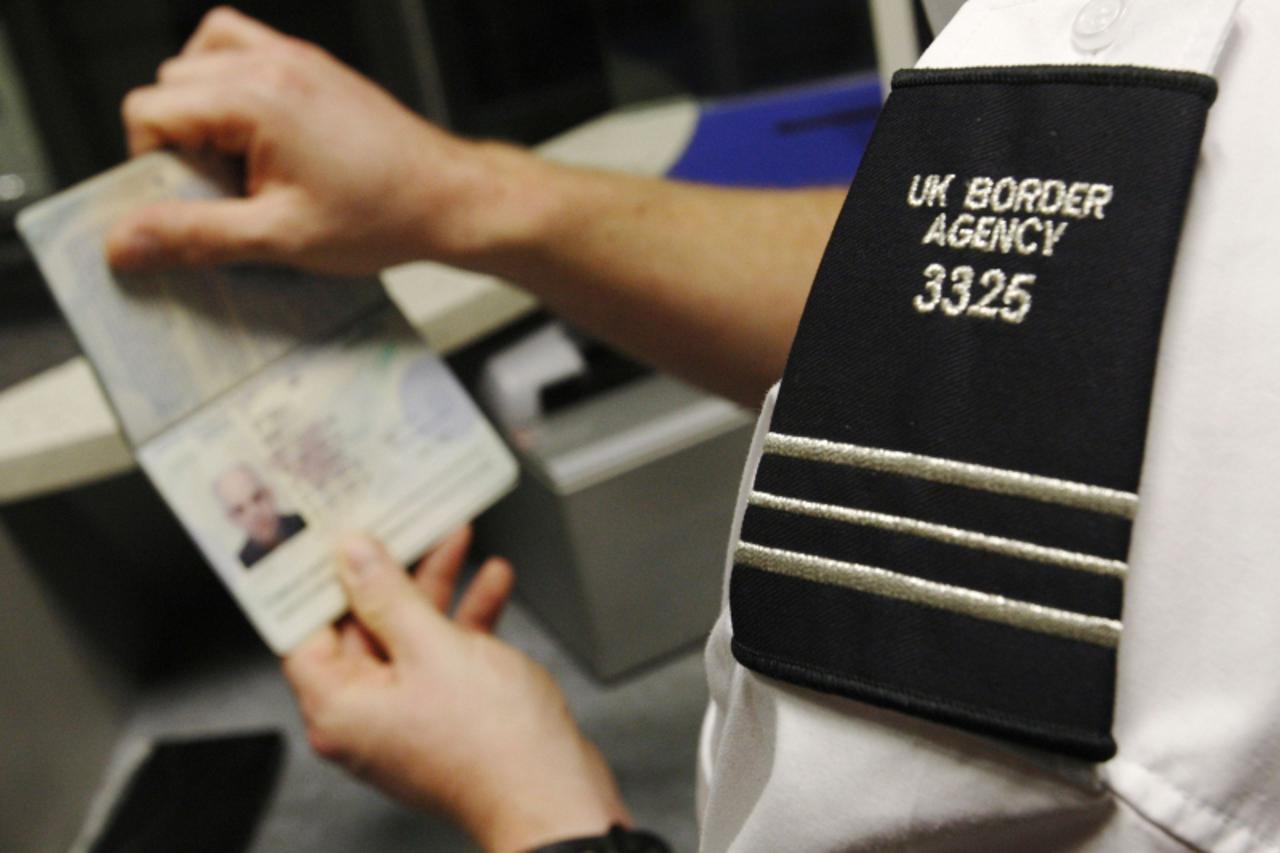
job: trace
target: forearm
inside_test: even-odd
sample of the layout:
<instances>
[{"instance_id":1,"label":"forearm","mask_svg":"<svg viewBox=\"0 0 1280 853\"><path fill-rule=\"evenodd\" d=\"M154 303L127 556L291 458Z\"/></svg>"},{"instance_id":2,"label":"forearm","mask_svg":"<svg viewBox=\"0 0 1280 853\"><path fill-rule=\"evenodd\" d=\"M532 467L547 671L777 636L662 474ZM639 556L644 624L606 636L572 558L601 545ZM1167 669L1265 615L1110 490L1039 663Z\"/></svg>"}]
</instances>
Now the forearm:
<instances>
[{"instance_id":1,"label":"forearm","mask_svg":"<svg viewBox=\"0 0 1280 853\"><path fill-rule=\"evenodd\" d=\"M779 378L817 265L845 192L827 188L788 191L728 189L549 164L515 149L487 145L484 154L498 164L488 174L501 176L502 187L477 188L477 197L488 200L468 221L473 222L470 248L452 260L468 267L498 275L526 288L562 317L640 359L747 405L757 406L768 386Z\"/></svg>"},{"instance_id":2,"label":"forearm","mask_svg":"<svg viewBox=\"0 0 1280 853\"><path fill-rule=\"evenodd\" d=\"M106 243L111 264L130 270L251 262L282 263L326 273L366 274L410 259L432 259L498 275L526 288L567 319L643 360L749 404L758 404L766 388L779 377L812 277L840 204L840 190L778 191L729 190L550 164L514 146L466 141L428 124L371 83L322 52L225 9L209 15L182 55L163 64L156 83L131 92L122 110L134 154L170 144L190 149L212 146L245 159L245 197L152 204L120 219Z\"/></svg>"}]
</instances>

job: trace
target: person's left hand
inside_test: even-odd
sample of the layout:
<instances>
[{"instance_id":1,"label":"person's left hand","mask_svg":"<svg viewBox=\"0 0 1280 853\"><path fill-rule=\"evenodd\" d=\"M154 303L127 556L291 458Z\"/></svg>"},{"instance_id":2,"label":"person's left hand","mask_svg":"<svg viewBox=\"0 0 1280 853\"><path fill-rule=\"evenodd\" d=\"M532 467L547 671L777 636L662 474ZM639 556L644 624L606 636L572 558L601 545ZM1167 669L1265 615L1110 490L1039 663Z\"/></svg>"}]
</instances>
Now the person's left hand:
<instances>
[{"instance_id":1,"label":"person's left hand","mask_svg":"<svg viewBox=\"0 0 1280 853\"><path fill-rule=\"evenodd\" d=\"M320 754L412 806L443 810L490 850L524 850L564 838L603 834L612 824L630 822L609 769L594 746L582 736L557 685L544 668L491 634L513 585L513 569L501 558L484 563L456 606L452 621L446 616L470 539L467 528L451 536L421 563L412 580L376 541L358 536L344 543L341 575L354 615L314 635L286 658L283 668L298 698L312 746Z\"/></svg>"}]
</instances>

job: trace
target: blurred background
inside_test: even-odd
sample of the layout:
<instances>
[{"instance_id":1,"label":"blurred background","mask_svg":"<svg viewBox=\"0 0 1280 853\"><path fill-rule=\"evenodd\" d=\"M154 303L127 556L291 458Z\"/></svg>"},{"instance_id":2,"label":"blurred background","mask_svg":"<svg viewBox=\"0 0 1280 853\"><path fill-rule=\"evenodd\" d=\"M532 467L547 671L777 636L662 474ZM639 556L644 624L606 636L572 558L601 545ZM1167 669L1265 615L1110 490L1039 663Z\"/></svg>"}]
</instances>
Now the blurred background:
<instances>
[{"instance_id":1,"label":"blurred background","mask_svg":"<svg viewBox=\"0 0 1280 853\"><path fill-rule=\"evenodd\" d=\"M24 489L3 455L29 453L5 436L43 393L40 415L65 430L82 409L73 387L52 374L69 369L80 352L13 228L22 207L119 163L126 156L118 106L128 89L153 81L157 64L178 51L212 3L201 0L5 0L0 6L0 481L0 560L0 721L0 850L166 849L104 846L102 833L140 756L157 740L268 731L282 734L283 753L250 744L238 759L182 758L143 795L179 792L202 771L228 809L200 819L244 822L248 839L231 846L259 850L467 850L465 840L436 820L404 811L310 757L277 667L145 480L134 470L87 471ZM877 37L870 3L848 0L256 0L232 5L288 33L314 41L376 80L421 115L460 133L538 145L603 116L662 117L662 127L678 127L652 172L733 183L848 182L879 106L876 43L885 52L885 20ZM527 470L519 492L482 524L481 546L511 551L525 589L501 633L546 663L565 685L576 713L610 759L638 819L686 850L696 846L693 785L698 725L706 695L698 644L715 616L728 520L752 419L632 364L569 330L548 345L576 347L579 372L542 389L538 422L503 423ZM449 345L451 365L490 407L503 405L502 354L514 346L543 346L552 319L529 305ZM560 483L549 472L575 435L603 441L629 428L673 420L704 425L684 446L621 461L587 483ZM690 516L704 531L686 540L629 536L631 563L614 565L594 552L591 536L610 538L637 517L660 529L673 487L711 514ZM669 559L698 564L698 581L623 582L624 601L603 601L614 575ZM927 38L916 3L891 0L896 36L916 52ZM776 159L735 165L723 147L749 125ZM786 158L833 163L825 172L772 177L769 164ZM226 773L268 779L258 794L233 797ZM609 144L605 136L576 136L578 148ZM562 604L566 588L581 602L575 609ZM176 841L169 849L221 849ZM594 150L586 159L609 161L610 151ZM672 487L681 472L695 480Z\"/></svg>"}]
</instances>

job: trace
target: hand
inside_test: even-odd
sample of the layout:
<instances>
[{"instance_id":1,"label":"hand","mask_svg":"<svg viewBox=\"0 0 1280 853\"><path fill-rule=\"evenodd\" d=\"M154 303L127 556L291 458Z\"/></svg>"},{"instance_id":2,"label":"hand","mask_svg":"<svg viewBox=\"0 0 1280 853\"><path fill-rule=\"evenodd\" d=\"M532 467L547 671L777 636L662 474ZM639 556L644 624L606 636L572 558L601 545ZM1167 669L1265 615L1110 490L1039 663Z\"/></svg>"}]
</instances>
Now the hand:
<instances>
[{"instance_id":1,"label":"hand","mask_svg":"<svg viewBox=\"0 0 1280 853\"><path fill-rule=\"evenodd\" d=\"M284 35L231 9L211 11L179 55L160 66L157 84L131 91L121 108L132 155L167 146L194 150L210 148L245 159L245 199L157 204L119 221L106 242L111 264L131 270L250 261L284 263L329 273L369 274L393 264L422 257L458 262L499 245L525 210L516 191L535 159L507 146L466 142L430 125L372 83L315 46Z\"/></svg>"},{"instance_id":2,"label":"hand","mask_svg":"<svg viewBox=\"0 0 1280 853\"><path fill-rule=\"evenodd\" d=\"M296 692L313 749L400 800L417 807L443 810L489 850L524 850L565 838L602 834L611 824L631 822L612 776L598 751L583 737L548 671L490 634L514 583L511 566L495 558L483 564L458 604L452 621L445 615L470 541L469 529L455 533L422 561L413 580L372 540L357 537L346 542L340 575L352 605L352 617L313 636L284 660L285 673Z\"/></svg>"}]
</instances>

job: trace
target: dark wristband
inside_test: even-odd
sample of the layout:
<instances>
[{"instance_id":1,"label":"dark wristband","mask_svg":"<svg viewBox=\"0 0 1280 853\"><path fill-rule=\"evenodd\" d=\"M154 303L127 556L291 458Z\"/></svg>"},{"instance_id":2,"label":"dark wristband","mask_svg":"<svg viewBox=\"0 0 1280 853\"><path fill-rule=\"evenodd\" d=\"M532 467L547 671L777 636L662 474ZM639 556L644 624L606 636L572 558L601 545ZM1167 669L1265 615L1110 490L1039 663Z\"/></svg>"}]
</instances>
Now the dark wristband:
<instances>
[{"instance_id":1,"label":"dark wristband","mask_svg":"<svg viewBox=\"0 0 1280 853\"><path fill-rule=\"evenodd\" d=\"M603 835L564 840L536 848L528 853L670 853L671 849L661 838L650 832L625 828L620 825L615 824Z\"/></svg>"}]
</instances>

